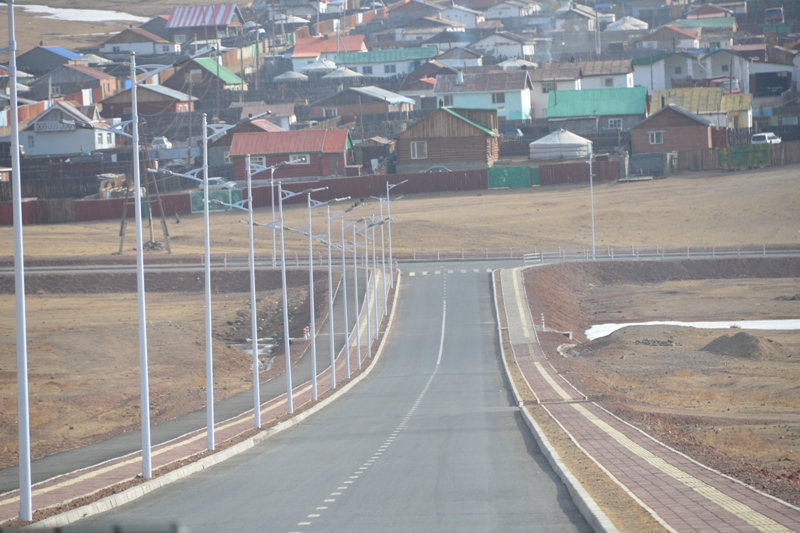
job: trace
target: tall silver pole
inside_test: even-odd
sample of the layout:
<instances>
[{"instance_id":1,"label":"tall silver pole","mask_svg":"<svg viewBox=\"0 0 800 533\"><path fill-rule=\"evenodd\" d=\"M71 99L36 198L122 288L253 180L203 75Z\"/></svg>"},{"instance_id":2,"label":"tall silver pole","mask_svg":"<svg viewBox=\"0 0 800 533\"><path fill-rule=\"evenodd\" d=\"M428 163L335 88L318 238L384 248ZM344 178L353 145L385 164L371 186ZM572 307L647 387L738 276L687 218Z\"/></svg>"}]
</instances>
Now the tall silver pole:
<instances>
[{"instance_id":1,"label":"tall silver pole","mask_svg":"<svg viewBox=\"0 0 800 533\"><path fill-rule=\"evenodd\" d=\"M390 285L390 289L394 287L393 283L394 273L394 267L392 249L391 215L390 192L391 188L388 181L386 183L387 216L388 220L388 232L389 254L389 261L390 277L389 281Z\"/></svg>"},{"instance_id":2,"label":"tall silver pole","mask_svg":"<svg viewBox=\"0 0 800 533\"><path fill-rule=\"evenodd\" d=\"M316 402L318 393L317 380L316 355L315 309L314 293L313 258L313 242L311 213L312 205L309 191L307 198L308 200L308 231L309 239L308 243L309 259L309 291L310 313L311 356L312 378L312 400Z\"/></svg>"},{"instance_id":3,"label":"tall silver pole","mask_svg":"<svg viewBox=\"0 0 800 533\"><path fill-rule=\"evenodd\" d=\"M377 272L376 249L377 242L375 232L375 227L373 224L372 229L372 236L371 236L373 247L372 254L373 276L373 293L375 297L375 307L374 305L375 321L374 323L375 327L374 339L377 340L379 333L379 328L380 320L378 317L378 287ZM374 214L371 221L374 225Z\"/></svg>"},{"instance_id":4,"label":"tall silver pole","mask_svg":"<svg viewBox=\"0 0 800 533\"><path fill-rule=\"evenodd\" d=\"M328 223L327 228L328 258L328 263L329 315L330 353L331 375L331 389L336 389L335 355L334 336L333 294L332 279L332 260L331 233L330 228L331 224L330 207L326 206Z\"/></svg>"},{"instance_id":5,"label":"tall silver pole","mask_svg":"<svg viewBox=\"0 0 800 533\"><path fill-rule=\"evenodd\" d=\"M589 146L589 162L590 200L591 224L592 257L593 260L596 260L595 239L595 224L593 200L593 153L592 149L593 145L590 141Z\"/></svg>"},{"instance_id":6,"label":"tall silver pole","mask_svg":"<svg viewBox=\"0 0 800 533\"><path fill-rule=\"evenodd\" d=\"M369 270L369 250L368 239L369 235L368 224L368 220L365 218L364 225L364 237L365 253L364 258L365 280L366 293L365 294L365 312L367 320L366 338L367 344L367 357L371 358L372 331L371 330L371 318L369 306L370 291Z\"/></svg>"},{"instance_id":7,"label":"tall silver pole","mask_svg":"<svg viewBox=\"0 0 800 533\"><path fill-rule=\"evenodd\" d=\"M347 309L348 305L347 297L346 268L345 231L345 223L344 216L341 217L341 244L342 268L343 298L343 321L345 337L346 369L346 378L350 379L351 375L350 358L350 335Z\"/></svg>"},{"instance_id":8,"label":"tall silver pole","mask_svg":"<svg viewBox=\"0 0 800 533\"><path fill-rule=\"evenodd\" d=\"M283 196L281 183L279 182L278 187L281 252L281 266L283 307L284 335L285 359L285 370L287 386L287 411L289 414L293 413L292 382L291 369L290 338L288 311L288 302L286 272L284 232L284 225L282 205Z\"/></svg>"},{"instance_id":9,"label":"tall silver pole","mask_svg":"<svg viewBox=\"0 0 800 533\"><path fill-rule=\"evenodd\" d=\"M271 175L270 180L271 202L271 221L275 222L275 204L274 200L275 196L274 183L274 177L275 167L273 166L270 170ZM276 268L276 230L273 225L272 230L272 268Z\"/></svg>"},{"instance_id":10,"label":"tall silver pole","mask_svg":"<svg viewBox=\"0 0 800 533\"><path fill-rule=\"evenodd\" d=\"M381 236L382 266L382 272L383 314L384 316L388 315L387 299L388 295L386 266L385 241L384 240L384 228L385 224L382 223L380 227ZM381 221L383 221L383 200L380 198L380 205Z\"/></svg>"},{"instance_id":11,"label":"tall silver pole","mask_svg":"<svg viewBox=\"0 0 800 533\"><path fill-rule=\"evenodd\" d=\"M249 242L251 309L251 327L253 362L253 382L254 404L254 428L259 429L261 425L260 400L259 362L258 345L257 309L256 296L255 267L254 240L253 201L252 193L250 156L248 153L245 158L248 198L249 234Z\"/></svg>"},{"instance_id":12,"label":"tall silver pole","mask_svg":"<svg viewBox=\"0 0 800 533\"><path fill-rule=\"evenodd\" d=\"M131 52L131 87L133 162L136 235L138 316L139 324L140 369L142 444L142 472L145 479L152 478L150 425L149 383L146 322L145 291L145 281L144 277L142 224L140 162L139 145L137 83L136 78L135 53Z\"/></svg>"},{"instance_id":13,"label":"tall silver pole","mask_svg":"<svg viewBox=\"0 0 800 533\"><path fill-rule=\"evenodd\" d=\"M204 191L204 204L205 278L205 317L206 339L206 381L207 413L207 450L214 450L215 446L214 429L214 402L213 379L213 345L211 311L211 282L210 249L210 226L209 211L210 195L208 179L208 141L207 118L205 112L202 116L203 138L203 169Z\"/></svg>"},{"instance_id":14,"label":"tall silver pole","mask_svg":"<svg viewBox=\"0 0 800 533\"><path fill-rule=\"evenodd\" d=\"M353 266L354 274L354 308L356 319L356 333L357 367L361 371L360 321L358 291L358 274L357 265L358 261L356 231L357 222L353 224L353 252L354 268Z\"/></svg>"},{"instance_id":15,"label":"tall silver pole","mask_svg":"<svg viewBox=\"0 0 800 533\"><path fill-rule=\"evenodd\" d=\"M32 521L32 505L29 401L25 294L21 188L17 86L15 26L13 7L13 0L8 0L9 76L11 107L9 121L11 125L12 190L13 200L14 250L15 274L17 368L18 400L19 481L20 491L20 501L19 520Z\"/></svg>"}]
</instances>

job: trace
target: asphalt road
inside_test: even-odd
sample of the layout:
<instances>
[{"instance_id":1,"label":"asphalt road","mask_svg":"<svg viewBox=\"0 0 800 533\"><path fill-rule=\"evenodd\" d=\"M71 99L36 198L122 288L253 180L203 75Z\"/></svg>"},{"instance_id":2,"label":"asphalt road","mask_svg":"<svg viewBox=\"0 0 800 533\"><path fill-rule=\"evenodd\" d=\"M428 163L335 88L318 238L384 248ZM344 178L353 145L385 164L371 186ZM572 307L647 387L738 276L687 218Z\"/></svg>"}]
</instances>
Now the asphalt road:
<instances>
[{"instance_id":1,"label":"asphalt road","mask_svg":"<svg viewBox=\"0 0 800 533\"><path fill-rule=\"evenodd\" d=\"M117 510L80 521L80 527L120 524L161 524L173 522L189 526L191 532L248 531L290 532L295 531L531 531L544 532L591 531L527 430L510 397L499 360L489 278L484 265L461 264L449 274L444 264L430 269L421 264L408 265L415 275L405 275L394 324L381 359L370 376L331 406L297 426L224 463L166 487Z\"/></svg>"}]
</instances>

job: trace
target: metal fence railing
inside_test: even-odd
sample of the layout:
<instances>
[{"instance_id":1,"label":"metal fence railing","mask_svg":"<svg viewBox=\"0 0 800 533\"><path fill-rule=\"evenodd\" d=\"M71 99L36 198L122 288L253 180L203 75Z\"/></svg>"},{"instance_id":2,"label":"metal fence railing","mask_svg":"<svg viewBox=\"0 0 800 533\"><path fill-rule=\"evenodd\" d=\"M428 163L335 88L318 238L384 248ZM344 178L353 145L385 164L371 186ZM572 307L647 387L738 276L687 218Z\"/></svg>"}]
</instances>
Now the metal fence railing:
<instances>
[{"instance_id":1,"label":"metal fence railing","mask_svg":"<svg viewBox=\"0 0 800 533\"><path fill-rule=\"evenodd\" d=\"M763 245L717 246L655 247L620 247L604 246L595 248L594 260L667 259L673 259L699 257L710 258L721 257L747 257L775 255L794 255L800 253L800 248L796 245ZM555 250L525 253L522 260L527 264L549 262L584 261L593 259L592 248L572 249L560 249Z\"/></svg>"}]
</instances>

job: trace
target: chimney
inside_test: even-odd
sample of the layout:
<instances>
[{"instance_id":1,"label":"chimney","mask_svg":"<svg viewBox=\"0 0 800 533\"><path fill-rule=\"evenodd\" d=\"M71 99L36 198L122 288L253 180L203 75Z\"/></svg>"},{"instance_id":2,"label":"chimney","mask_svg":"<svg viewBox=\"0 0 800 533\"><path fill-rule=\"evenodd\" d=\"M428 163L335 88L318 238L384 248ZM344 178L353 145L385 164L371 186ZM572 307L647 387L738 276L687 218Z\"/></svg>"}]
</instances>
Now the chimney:
<instances>
[{"instance_id":1,"label":"chimney","mask_svg":"<svg viewBox=\"0 0 800 533\"><path fill-rule=\"evenodd\" d=\"M464 78L463 71L459 70L457 72L457 79L456 81L457 85L463 85L464 83Z\"/></svg>"}]
</instances>

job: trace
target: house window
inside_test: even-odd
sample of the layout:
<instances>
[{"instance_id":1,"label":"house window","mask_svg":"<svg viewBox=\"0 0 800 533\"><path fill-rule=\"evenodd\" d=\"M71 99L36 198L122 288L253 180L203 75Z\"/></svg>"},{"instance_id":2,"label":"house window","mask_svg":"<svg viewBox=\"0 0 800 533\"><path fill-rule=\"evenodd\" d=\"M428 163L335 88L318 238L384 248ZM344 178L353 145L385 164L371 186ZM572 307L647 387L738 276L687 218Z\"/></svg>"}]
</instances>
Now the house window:
<instances>
[{"instance_id":1,"label":"house window","mask_svg":"<svg viewBox=\"0 0 800 533\"><path fill-rule=\"evenodd\" d=\"M373 73L373 67L371 66L363 66L362 69L362 74L367 75L372 75Z\"/></svg>"},{"instance_id":2,"label":"house window","mask_svg":"<svg viewBox=\"0 0 800 533\"><path fill-rule=\"evenodd\" d=\"M170 50L170 46L168 45L162 45L162 52L168 53Z\"/></svg>"},{"instance_id":3,"label":"house window","mask_svg":"<svg viewBox=\"0 0 800 533\"><path fill-rule=\"evenodd\" d=\"M505 94L503 93L492 93L492 103L495 104L501 104L505 103Z\"/></svg>"},{"instance_id":4,"label":"house window","mask_svg":"<svg viewBox=\"0 0 800 533\"><path fill-rule=\"evenodd\" d=\"M325 118L329 118L338 116L338 108L323 108L323 115Z\"/></svg>"},{"instance_id":5,"label":"house window","mask_svg":"<svg viewBox=\"0 0 800 533\"><path fill-rule=\"evenodd\" d=\"M682 67L675 67L674 72L677 75L681 75L682 73Z\"/></svg>"},{"instance_id":6,"label":"house window","mask_svg":"<svg viewBox=\"0 0 800 533\"><path fill-rule=\"evenodd\" d=\"M663 131L651 131L653 132L649 132L649 143L652 145L663 144Z\"/></svg>"},{"instance_id":7,"label":"house window","mask_svg":"<svg viewBox=\"0 0 800 533\"><path fill-rule=\"evenodd\" d=\"M447 95L442 95L440 98L440 107L449 107L453 106L453 95L449 94L445 94Z\"/></svg>"},{"instance_id":8,"label":"house window","mask_svg":"<svg viewBox=\"0 0 800 533\"><path fill-rule=\"evenodd\" d=\"M395 74L396 72L396 67L395 63L390 65L384 65L384 74Z\"/></svg>"},{"instance_id":9,"label":"house window","mask_svg":"<svg viewBox=\"0 0 800 533\"><path fill-rule=\"evenodd\" d=\"M112 52L115 53L119 53L121 51L120 46L112 46Z\"/></svg>"},{"instance_id":10,"label":"house window","mask_svg":"<svg viewBox=\"0 0 800 533\"><path fill-rule=\"evenodd\" d=\"M103 134L101 133L97 133L97 143L98 145L102 145L103 143Z\"/></svg>"},{"instance_id":11,"label":"house window","mask_svg":"<svg viewBox=\"0 0 800 533\"><path fill-rule=\"evenodd\" d=\"M250 160L251 164L256 166L267 167L266 156L251 156ZM230 162L230 152L226 150L225 155L228 159L226 163ZM257 170L256 172L261 171Z\"/></svg>"},{"instance_id":12,"label":"house window","mask_svg":"<svg viewBox=\"0 0 800 533\"><path fill-rule=\"evenodd\" d=\"M35 146L35 140L34 136L30 135L32 136L28 136L28 144L29 148L34 148Z\"/></svg>"},{"instance_id":13,"label":"house window","mask_svg":"<svg viewBox=\"0 0 800 533\"><path fill-rule=\"evenodd\" d=\"M223 163L226 164L231 164L230 151L226 149L223 153ZM253 159L251 156L251 164L253 163Z\"/></svg>"},{"instance_id":14,"label":"house window","mask_svg":"<svg viewBox=\"0 0 800 533\"><path fill-rule=\"evenodd\" d=\"M310 164L310 158L309 154L290 154L289 164Z\"/></svg>"},{"instance_id":15,"label":"house window","mask_svg":"<svg viewBox=\"0 0 800 533\"><path fill-rule=\"evenodd\" d=\"M614 82L613 78L604 78L603 82L603 86L606 87L614 87Z\"/></svg>"},{"instance_id":16,"label":"house window","mask_svg":"<svg viewBox=\"0 0 800 533\"><path fill-rule=\"evenodd\" d=\"M176 34L174 37L174 42L177 43L184 43L186 40L186 35L182 34Z\"/></svg>"},{"instance_id":17,"label":"house window","mask_svg":"<svg viewBox=\"0 0 800 533\"><path fill-rule=\"evenodd\" d=\"M556 87L555 82L543 82L542 85L542 93L546 94L556 89Z\"/></svg>"},{"instance_id":18,"label":"house window","mask_svg":"<svg viewBox=\"0 0 800 533\"><path fill-rule=\"evenodd\" d=\"M411 159L427 159L427 141L416 141L410 143Z\"/></svg>"},{"instance_id":19,"label":"house window","mask_svg":"<svg viewBox=\"0 0 800 533\"><path fill-rule=\"evenodd\" d=\"M620 118L610 118L612 119L608 119L608 128L611 129L622 129L622 119Z\"/></svg>"},{"instance_id":20,"label":"house window","mask_svg":"<svg viewBox=\"0 0 800 533\"><path fill-rule=\"evenodd\" d=\"M112 135L109 131L107 134L106 132L106 140L107 144L112 144Z\"/></svg>"},{"instance_id":21,"label":"house window","mask_svg":"<svg viewBox=\"0 0 800 533\"><path fill-rule=\"evenodd\" d=\"M720 66L722 67L721 68L722 72L728 72L729 70L729 66L728 64L724 64Z\"/></svg>"}]
</instances>

